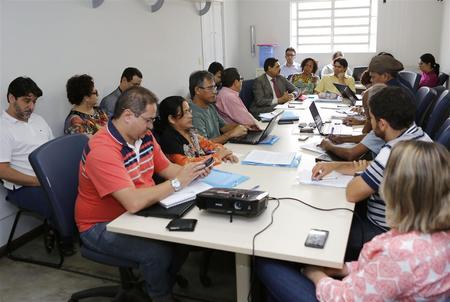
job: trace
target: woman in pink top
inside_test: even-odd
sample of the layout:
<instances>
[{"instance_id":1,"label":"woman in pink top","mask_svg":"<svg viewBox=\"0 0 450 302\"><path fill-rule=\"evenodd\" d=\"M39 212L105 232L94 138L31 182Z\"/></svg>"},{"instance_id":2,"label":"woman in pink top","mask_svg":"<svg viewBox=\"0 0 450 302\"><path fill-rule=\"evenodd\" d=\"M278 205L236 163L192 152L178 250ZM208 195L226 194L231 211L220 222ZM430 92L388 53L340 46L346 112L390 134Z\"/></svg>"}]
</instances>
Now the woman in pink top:
<instances>
[{"instance_id":1,"label":"woman in pink top","mask_svg":"<svg viewBox=\"0 0 450 302\"><path fill-rule=\"evenodd\" d=\"M397 144L393 149L385 171L385 177L381 192L386 203L386 214L391 230L374 238L365 244L357 261L346 263L343 269L334 269L312 266L306 266L301 270L297 264L265 259L257 259L257 273L264 284L272 301L410 301L449 301L450 295L450 153L442 146L435 143L416 141L405 141Z\"/></svg>"},{"instance_id":2,"label":"woman in pink top","mask_svg":"<svg viewBox=\"0 0 450 302\"><path fill-rule=\"evenodd\" d=\"M436 63L435 59L433 55L429 53L425 53L427 54L424 54L420 57L419 68L422 72L421 77L419 84L419 87L425 86L428 87L434 87L438 85L438 80L440 65Z\"/></svg>"}]
</instances>

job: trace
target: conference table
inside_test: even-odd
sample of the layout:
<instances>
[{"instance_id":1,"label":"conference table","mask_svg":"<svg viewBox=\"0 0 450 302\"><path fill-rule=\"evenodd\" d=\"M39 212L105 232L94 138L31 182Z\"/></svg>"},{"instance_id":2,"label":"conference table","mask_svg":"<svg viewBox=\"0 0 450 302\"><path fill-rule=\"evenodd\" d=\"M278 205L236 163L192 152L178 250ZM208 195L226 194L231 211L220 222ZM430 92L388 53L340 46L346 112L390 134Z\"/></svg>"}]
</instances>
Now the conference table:
<instances>
[{"instance_id":1,"label":"conference table","mask_svg":"<svg viewBox=\"0 0 450 302\"><path fill-rule=\"evenodd\" d=\"M267 209L260 215L253 218L234 216L231 223L229 216L200 210L195 207L183 217L199 220L194 232L171 232L165 229L168 219L137 216L126 212L106 226L109 231L159 240L231 252L235 253L237 301L246 301L250 289L251 255L308 264L337 268L342 267L353 213L345 210L319 211L294 200L282 199L285 197L294 198L319 208L346 208L352 210L354 205L346 201L344 188L329 187L299 184L297 177L298 171L311 171L316 154L300 149L298 125L296 124L277 125L271 134L279 136L279 140L274 145L248 145L227 143L226 147L230 149L242 160L253 149L282 152L297 152L302 156L298 168L222 163L216 169L248 176L248 180L240 184L237 188L250 189L258 186L258 190L269 192L269 196L280 200L269 200ZM323 250L304 246L306 237L311 229L329 230L328 238ZM301 121L311 121L311 114L307 108L309 100L297 108ZM271 222L273 213L273 224L255 238L253 237ZM312 135L307 142L320 142L318 135ZM331 114L329 109L322 109L321 114ZM275 211L278 201L280 206Z\"/></svg>"}]
</instances>

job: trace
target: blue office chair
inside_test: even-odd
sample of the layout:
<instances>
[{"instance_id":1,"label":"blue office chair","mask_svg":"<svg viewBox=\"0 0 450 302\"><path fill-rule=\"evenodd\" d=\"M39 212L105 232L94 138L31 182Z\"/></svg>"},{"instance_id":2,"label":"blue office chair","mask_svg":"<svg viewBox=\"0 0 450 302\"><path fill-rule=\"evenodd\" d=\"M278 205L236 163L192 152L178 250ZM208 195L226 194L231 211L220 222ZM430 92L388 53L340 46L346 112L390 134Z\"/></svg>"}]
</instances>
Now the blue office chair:
<instances>
[{"instance_id":1,"label":"blue office chair","mask_svg":"<svg viewBox=\"0 0 450 302\"><path fill-rule=\"evenodd\" d=\"M78 233L77 231L74 219L74 208L76 199L78 192L78 173L82 152L88 141L88 137L81 134L60 137L46 143L38 148L30 154L29 159L35 173L47 195L53 211L53 219L58 231L58 236L72 236ZM121 282L121 286L110 286L91 289L86 290L73 294L69 301L74 302L84 298L101 296L104 297L114 297L118 301L131 301L128 297L128 291L137 287L137 283L131 270L133 268L137 268L137 264L130 261L109 256L89 249L82 245L80 251L83 256L93 261L112 266L119 267Z\"/></svg>"},{"instance_id":2,"label":"blue office chair","mask_svg":"<svg viewBox=\"0 0 450 302\"><path fill-rule=\"evenodd\" d=\"M436 91L428 87L421 87L416 93L417 104L416 117L415 121L417 125L422 126L427 113L429 113L430 109L434 104L437 98L436 97Z\"/></svg>"},{"instance_id":3,"label":"blue office chair","mask_svg":"<svg viewBox=\"0 0 450 302\"><path fill-rule=\"evenodd\" d=\"M412 91L417 91L421 76L421 75L411 71L401 71L400 70L399 75L403 80L409 84L409 86L414 90Z\"/></svg>"},{"instance_id":4,"label":"blue office chair","mask_svg":"<svg viewBox=\"0 0 450 302\"><path fill-rule=\"evenodd\" d=\"M443 145L450 151L450 118L447 118L447 119L444 123L439 130L436 135L436 142L437 142Z\"/></svg>"},{"instance_id":5,"label":"blue office chair","mask_svg":"<svg viewBox=\"0 0 450 302\"><path fill-rule=\"evenodd\" d=\"M437 101L430 115L427 123L424 130L432 139L436 139L436 134L439 129L445 121L449 116L450 110L450 95L447 90L447 93L442 93L440 97Z\"/></svg>"},{"instance_id":6,"label":"blue office chair","mask_svg":"<svg viewBox=\"0 0 450 302\"><path fill-rule=\"evenodd\" d=\"M239 95L247 109L251 109L250 108L254 100L253 88L254 80L255 79L252 79L248 80L244 80L242 84L241 90Z\"/></svg>"},{"instance_id":7,"label":"blue office chair","mask_svg":"<svg viewBox=\"0 0 450 302\"><path fill-rule=\"evenodd\" d=\"M446 82L448 81L449 77L450 76L442 72L441 71L438 77L438 85L442 85L442 86L446 87Z\"/></svg>"}]
</instances>

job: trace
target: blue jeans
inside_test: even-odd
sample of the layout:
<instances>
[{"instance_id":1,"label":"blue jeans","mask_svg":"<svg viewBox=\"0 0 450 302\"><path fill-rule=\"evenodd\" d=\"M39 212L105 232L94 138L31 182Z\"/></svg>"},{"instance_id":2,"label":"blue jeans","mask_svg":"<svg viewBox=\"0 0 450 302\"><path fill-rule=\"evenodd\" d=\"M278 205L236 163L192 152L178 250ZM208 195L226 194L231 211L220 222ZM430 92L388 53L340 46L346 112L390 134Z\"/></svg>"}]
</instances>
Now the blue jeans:
<instances>
[{"instance_id":1,"label":"blue jeans","mask_svg":"<svg viewBox=\"0 0 450 302\"><path fill-rule=\"evenodd\" d=\"M313 302L317 301L315 287L314 283L311 281L300 272L300 264L265 258L257 258L255 270L258 277L267 290L267 301L288 302Z\"/></svg>"},{"instance_id":2,"label":"blue jeans","mask_svg":"<svg viewBox=\"0 0 450 302\"><path fill-rule=\"evenodd\" d=\"M11 190L7 189L7 200L15 205L20 208L32 211L47 219L51 218L52 212L47 196L42 187L35 187L23 186L19 188Z\"/></svg>"},{"instance_id":3,"label":"blue jeans","mask_svg":"<svg viewBox=\"0 0 450 302\"><path fill-rule=\"evenodd\" d=\"M106 230L107 222L96 224L88 230L80 233L82 243L88 248L111 256L138 263L139 268L146 283L146 288L153 301L163 301L171 296L172 288L175 282L175 277L185 260L188 254L188 250L186 246L173 244L165 242L133 236L110 232Z\"/></svg>"}]
</instances>

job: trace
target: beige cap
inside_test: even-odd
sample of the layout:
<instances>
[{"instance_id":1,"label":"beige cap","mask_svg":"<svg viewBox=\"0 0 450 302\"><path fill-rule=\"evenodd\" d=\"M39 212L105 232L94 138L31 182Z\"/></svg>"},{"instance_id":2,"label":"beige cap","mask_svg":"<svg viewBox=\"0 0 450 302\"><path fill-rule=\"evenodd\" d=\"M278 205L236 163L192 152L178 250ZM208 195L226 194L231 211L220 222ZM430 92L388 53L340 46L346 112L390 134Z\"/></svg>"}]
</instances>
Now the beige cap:
<instances>
[{"instance_id":1,"label":"beige cap","mask_svg":"<svg viewBox=\"0 0 450 302\"><path fill-rule=\"evenodd\" d=\"M396 72L400 71L404 69L403 64L391 56L389 55L380 55L373 57L369 65L369 72L374 72L380 74L382 74L386 72Z\"/></svg>"}]
</instances>

